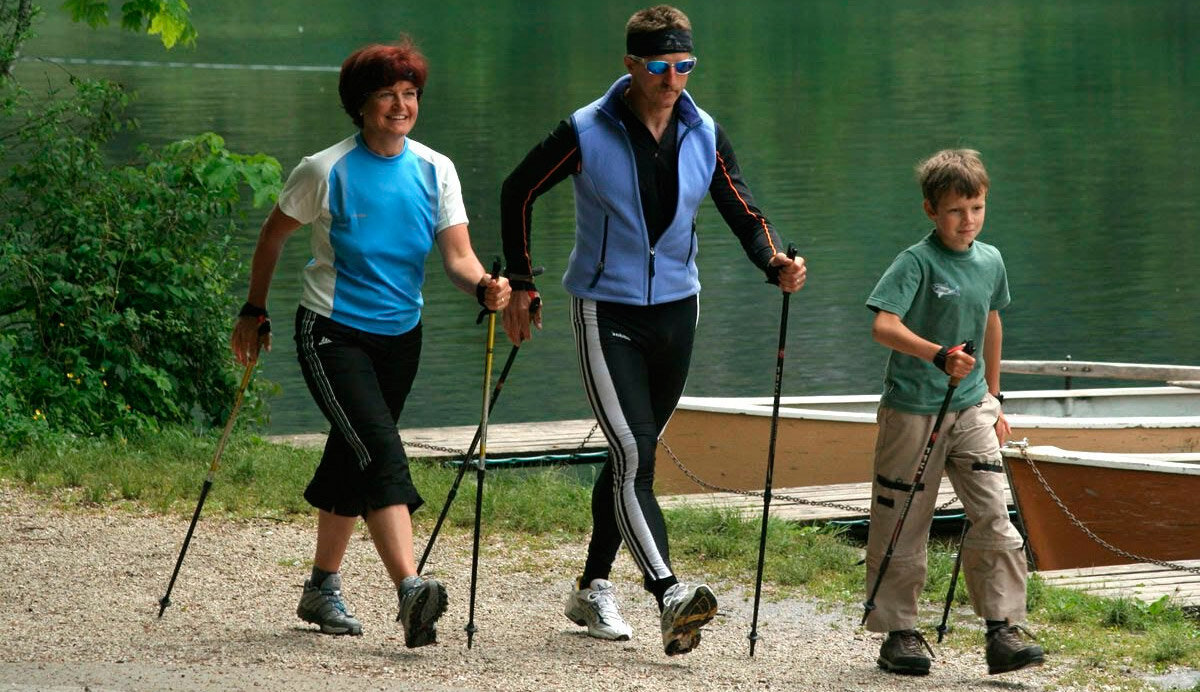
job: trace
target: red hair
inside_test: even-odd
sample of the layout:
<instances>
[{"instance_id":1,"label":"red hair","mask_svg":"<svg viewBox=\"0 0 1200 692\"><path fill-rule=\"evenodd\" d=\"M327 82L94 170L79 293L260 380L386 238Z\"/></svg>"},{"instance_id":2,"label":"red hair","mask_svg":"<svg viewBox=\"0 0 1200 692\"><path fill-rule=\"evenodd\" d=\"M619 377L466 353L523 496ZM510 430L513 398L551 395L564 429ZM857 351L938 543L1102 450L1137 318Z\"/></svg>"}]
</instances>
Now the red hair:
<instances>
[{"instance_id":1,"label":"red hair","mask_svg":"<svg viewBox=\"0 0 1200 692\"><path fill-rule=\"evenodd\" d=\"M370 44L359 49L344 60L340 73L338 91L344 109L359 129L363 126L361 110L369 95L376 90L390 86L402 80L411 82L417 89L420 98L427 77L428 65L426 59L409 38L404 37L394 44Z\"/></svg>"}]
</instances>

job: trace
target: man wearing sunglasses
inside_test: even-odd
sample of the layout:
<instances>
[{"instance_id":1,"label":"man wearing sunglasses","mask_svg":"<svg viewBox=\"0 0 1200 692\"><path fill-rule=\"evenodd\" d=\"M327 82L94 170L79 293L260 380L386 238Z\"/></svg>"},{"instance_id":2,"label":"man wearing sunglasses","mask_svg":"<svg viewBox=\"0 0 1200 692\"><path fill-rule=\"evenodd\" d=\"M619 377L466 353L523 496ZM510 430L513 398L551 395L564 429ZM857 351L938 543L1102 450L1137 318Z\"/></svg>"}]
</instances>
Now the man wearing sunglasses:
<instances>
[{"instance_id":1,"label":"man wearing sunglasses","mask_svg":"<svg viewBox=\"0 0 1200 692\"><path fill-rule=\"evenodd\" d=\"M696 105L684 88L696 65L689 19L676 8L660 5L635 12L626 25L625 73L598 100L576 111L530 152L505 181L501 197L502 236L513 298L503 317L505 330L515 345L531 338L531 323L541 329L542 311L529 312L536 295L529 241L533 200L569 176L573 176L576 207L576 239L562 282L572 300L573 327L588 399L611 448L592 493L593 530L583 571L568 599L565 615L599 639L628 640L633 632L620 615L609 574L623 540L659 605L664 649L669 656L689 652L701 641L700 629L717 614L717 600L708 585L680 582L671 569L664 518L652 491L657 441L678 402L687 375L698 314L696 211L708 194L752 261L785 292L797 291L805 281L804 259L788 259L773 227L760 212L742 178L730 143L713 119Z\"/></svg>"}]
</instances>

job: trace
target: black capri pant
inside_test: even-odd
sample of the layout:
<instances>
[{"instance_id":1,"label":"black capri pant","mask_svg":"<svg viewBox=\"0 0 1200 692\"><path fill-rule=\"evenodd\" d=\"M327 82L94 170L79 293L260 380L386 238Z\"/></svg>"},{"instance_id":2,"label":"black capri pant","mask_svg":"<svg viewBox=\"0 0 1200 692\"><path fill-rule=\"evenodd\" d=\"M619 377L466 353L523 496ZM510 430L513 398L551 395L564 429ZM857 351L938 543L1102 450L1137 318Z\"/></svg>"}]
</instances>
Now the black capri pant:
<instances>
[{"instance_id":1,"label":"black capri pant","mask_svg":"<svg viewBox=\"0 0 1200 692\"><path fill-rule=\"evenodd\" d=\"M406 503L411 513L424 504L410 477L407 457L396 424L417 373L423 332L420 324L408 332L395 336L379 335L348 327L301 306L297 311L295 337L302 374L312 396L331 426L322 458L303 496L314 507L342 516L366 516L370 510Z\"/></svg>"}]
</instances>

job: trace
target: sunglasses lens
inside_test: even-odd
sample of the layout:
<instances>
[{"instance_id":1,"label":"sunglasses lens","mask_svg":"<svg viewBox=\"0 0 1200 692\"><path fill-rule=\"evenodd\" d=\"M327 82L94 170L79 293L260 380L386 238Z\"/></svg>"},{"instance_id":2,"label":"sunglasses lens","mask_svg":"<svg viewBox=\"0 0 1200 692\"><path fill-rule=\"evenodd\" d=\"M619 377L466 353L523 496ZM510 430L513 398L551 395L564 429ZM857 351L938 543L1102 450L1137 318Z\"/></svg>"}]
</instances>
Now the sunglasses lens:
<instances>
[{"instance_id":1,"label":"sunglasses lens","mask_svg":"<svg viewBox=\"0 0 1200 692\"><path fill-rule=\"evenodd\" d=\"M688 74L695 66L697 61L694 58L676 62L674 68L677 74Z\"/></svg>"},{"instance_id":2,"label":"sunglasses lens","mask_svg":"<svg viewBox=\"0 0 1200 692\"><path fill-rule=\"evenodd\" d=\"M651 61L645 62L645 67L650 74L657 75L663 74L670 68L670 64L665 61L655 60L657 61Z\"/></svg>"}]
</instances>

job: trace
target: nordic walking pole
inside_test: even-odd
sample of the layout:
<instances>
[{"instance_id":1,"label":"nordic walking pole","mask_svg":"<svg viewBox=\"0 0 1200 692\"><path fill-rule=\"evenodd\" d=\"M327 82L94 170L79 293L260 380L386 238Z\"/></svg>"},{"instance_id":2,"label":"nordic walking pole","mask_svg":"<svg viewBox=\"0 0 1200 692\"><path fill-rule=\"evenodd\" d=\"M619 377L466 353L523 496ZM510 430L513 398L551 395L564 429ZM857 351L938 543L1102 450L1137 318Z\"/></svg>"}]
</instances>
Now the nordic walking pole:
<instances>
[{"instance_id":1,"label":"nordic walking pole","mask_svg":"<svg viewBox=\"0 0 1200 692\"><path fill-rule=\"evenodd\" d=\"M958 578L962 562L962 556L963 546L970 522L964 516L958 549L947 594L941 623L937 626L936 630L938 634L937 642L941 643L948 629L947 625Z\"/></svg>"},{"instance_id":2,"label":"nordic walking pole","mask_svg":"<svg viewBox=\"0 0 1200 692\"><path fill-rule=\"evenodd\" d=\"M468 649L472 648L474 635L477 630L474 621L479 552L482 503L486 466L487 428L489 409L489 392L491 380L496 315L494 311L488 311L484 375L482 391L483 399L481 418L479 429L479 453L477 463L477 487L475 508L473 546L469 603L469 618L465 630L468 636L467 645ZM490 276L495 277L499 275L501 267L500 259L495 258Z\"/></svg>"},{"instance_id":3,"label":"nordic walking pole","mask_svg":"<svg viewBox=\"0 0 1200 692\"><path fill-rule=\"evenodd\" d=\"M244 393L251 378L256 361L252 359L246 366L235 399L233 406L216 449L206 477L204 481L198 503L189 526L165 594L160 600L160 609L157 617L161 618L165 610L171 603L169 598L195 529L208 493L213 483L214 477L219 467L220 459L229 437L243 399Z\"/></svg>"},{"instance_id":4,"label":"nordic walking pole","mask_svg":"<svg viewBox=\"0 0 1200 692\"><path fill-rule=\"evenodd\" d=\"M864 614L860 624L864 626L875 606L875 599L899 538L906 518L924 473L954 392L961 380L951 376L945 397L937 415L928 441L925 447L904 505L895 526L870 594L864 605ZM961 350L969 355L974 353L974 342L969 340L948 350L947 355Z\"/></svg>"},{"instance_id":5,"label":"nordic walking pole","mask_svg":"<svg viewBox=\"0 0 1200 692\"><path fill-rule=\"evenodd\" d=\"M480 440L483 430L482 422L477 429L473 439L460 465L458 473L452 485L434 528L428 540L417 568L417 574L421 573L439 534L466 470L471 465L470 460ZM519 345L514 345L510 352L491 395L489 406L489 414L500 394L519 349Z\"/></svg>"},{"instance_id":6,"label":"nordic walking pole","mask_svg":"<svg viewBox=\"0 0 1200 692\"><path fill-rule=\"evenodd\" d=\"M767 465L764 487L764 498L755 590L755 598L753 610L752 627L749 637L750 643L750 657L754 656L756 643L758 639L757 628L765 554L770 503L772 495L773 472L785 352L790 293L785 292L783 296L774 385L774 397L770 431ZM797 251L794 245L789 245L787 253L789 260L794 259Z\"/></svg>"}]
</instances>

